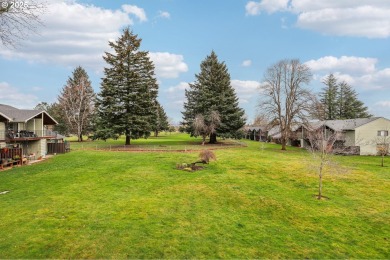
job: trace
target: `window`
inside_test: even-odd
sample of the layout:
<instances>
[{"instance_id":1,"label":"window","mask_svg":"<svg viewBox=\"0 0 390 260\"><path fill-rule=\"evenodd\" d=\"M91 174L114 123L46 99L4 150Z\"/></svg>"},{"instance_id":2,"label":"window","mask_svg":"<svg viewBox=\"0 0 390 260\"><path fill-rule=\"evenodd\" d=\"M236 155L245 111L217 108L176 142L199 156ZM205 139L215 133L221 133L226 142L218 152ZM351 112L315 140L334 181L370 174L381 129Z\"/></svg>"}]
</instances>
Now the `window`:
<instances>
[{"instance_id":1,"label":"window","mask_svg":"<svg viewBox=\"0 0 390 260\"><path fill-rule=\"evenodd\" d=\"M377 132L377 136L388 136L388 130L381 130Z\"/></svg>"}]
</instances>

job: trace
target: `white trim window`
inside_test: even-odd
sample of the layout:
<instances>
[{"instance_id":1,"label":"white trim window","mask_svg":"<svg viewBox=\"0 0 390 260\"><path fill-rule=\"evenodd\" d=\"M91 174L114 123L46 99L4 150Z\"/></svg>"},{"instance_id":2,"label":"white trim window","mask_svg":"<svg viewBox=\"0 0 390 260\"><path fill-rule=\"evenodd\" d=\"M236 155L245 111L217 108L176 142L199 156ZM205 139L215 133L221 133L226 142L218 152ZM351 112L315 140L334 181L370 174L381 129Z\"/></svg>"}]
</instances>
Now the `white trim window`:
<instances>
[{"instance_id":1,"label":"white trim window","mask_svg":"<svg viewBox=\"0 0 390 260\"><path fill-rule=\"evenodd\" d=\"M377 131L377 136L382 136L383 137L388 136L388 132L390 131L386 130L379 130L381 131Z\"/></svg>"}]
</instances>

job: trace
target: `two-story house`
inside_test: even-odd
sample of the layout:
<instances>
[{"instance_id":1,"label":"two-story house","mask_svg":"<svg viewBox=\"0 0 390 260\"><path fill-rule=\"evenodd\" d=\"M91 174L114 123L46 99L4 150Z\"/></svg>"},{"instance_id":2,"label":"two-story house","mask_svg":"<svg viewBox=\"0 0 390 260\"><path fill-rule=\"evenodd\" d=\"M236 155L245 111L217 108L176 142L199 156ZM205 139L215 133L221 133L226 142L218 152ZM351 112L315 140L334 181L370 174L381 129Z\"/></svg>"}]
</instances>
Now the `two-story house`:
<instances>
[{"instance_id":1,"label":"two-story house","mask_svg":"<svg viewBox=\"0 0 390 260\"><path fill-rule=\"evenodd\" d=\"M307 147L309 144L308 131L316 131L319 129L323 129L320 131L325 131L325 136L336 132L340 134L336 142L344 147L356 147L359 155L376 155L378 152L378 146L381 146L382 139L389 136L390 128L390 120L382 117L374 117L370 118L364 118L340 120L332 120L311 122L308 124L303 124L292 131L292 140L299 144L302 147Z\"/></svg>"},{"instance_id":2,"label":"two-story house","mask_svg":"<svg viewBox=\"0 0 390 260\"><path fill-rule=\"evenodd\" d=\"M47 143L59 138L56 133L52 131L53 127L58 124L56 120L50 116L47 112L38 110L32 110L18 109L14 107L0 104L0 148L7 147L18 147L23 148L24 154L34 154L39 157L47 155Z\"/></svg>"}]
</instances>

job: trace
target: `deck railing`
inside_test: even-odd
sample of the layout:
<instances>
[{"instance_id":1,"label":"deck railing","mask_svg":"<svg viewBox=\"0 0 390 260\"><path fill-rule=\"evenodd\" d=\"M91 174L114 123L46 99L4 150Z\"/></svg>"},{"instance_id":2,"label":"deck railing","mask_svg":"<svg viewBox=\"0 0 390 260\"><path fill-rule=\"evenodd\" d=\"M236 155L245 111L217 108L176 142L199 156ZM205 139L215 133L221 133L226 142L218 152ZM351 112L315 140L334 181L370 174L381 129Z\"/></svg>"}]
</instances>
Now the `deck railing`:
<instances>
[{"instance_id":1,"label":"deck railing","mask_svg":"<svg viewBox=\"0 0 390 260\"><path fill-rule=\"evenodd\" d=\"M18 155L18 158L22 158L23 156L23 152L22 148L1 148L0 151L0 159L5 159L16 158Z\"/></svg>"},{"instance_id":2,"label":"deck railing","mask_svg":"<svg viewBox=\"0 0 390 260\"><path fill-rule=\"evenodd\" d=\"M34 130L36 131L21 130L17 132L10 130L8 131L0 131L0 141L10 140L27 139L31 139L45 137L57 137L57 132L49 130Z\"/></svg>"}]
</instances>

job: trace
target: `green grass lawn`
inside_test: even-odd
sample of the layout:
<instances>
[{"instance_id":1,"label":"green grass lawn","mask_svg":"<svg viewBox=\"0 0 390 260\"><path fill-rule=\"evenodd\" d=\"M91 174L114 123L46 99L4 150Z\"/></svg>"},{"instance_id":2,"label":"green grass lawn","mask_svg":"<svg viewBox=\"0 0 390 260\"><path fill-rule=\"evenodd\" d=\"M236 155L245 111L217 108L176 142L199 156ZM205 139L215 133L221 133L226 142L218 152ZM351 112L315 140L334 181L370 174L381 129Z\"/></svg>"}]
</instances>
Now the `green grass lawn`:
<instances>
[{"instance_id":1,"label":"green grass lawn","mask_svg":"<svg viewBox=\"0 0 390 260\"><path fill-rule=\"evenodd\" d=\"M314 172L310 172L306 166L309 155L300 149L293 149L283 152L278 145L270 144L263 146L256 142L248 141L248 147L215 150L218 160L207 165L204 170L190 173L174 169L177 163L196 161L198 152L111 152L76 149L81 145L72 143L74 150L70 153L56 156L41 163L0 172L0 192L7 190L7 194L0 195L0 258L384 258L390 259L390 182L390 160L385 161L388 167L380 167L380 157L336 157L349 171L343 174L325 176L323 193L329 200L315 200L318 180ZM136 140L133 144L178 145L182 142L191 143L191 139L181 133L143 140ZM123 144L123 140L107 142Z\"/></svg>"}]
</instances>

